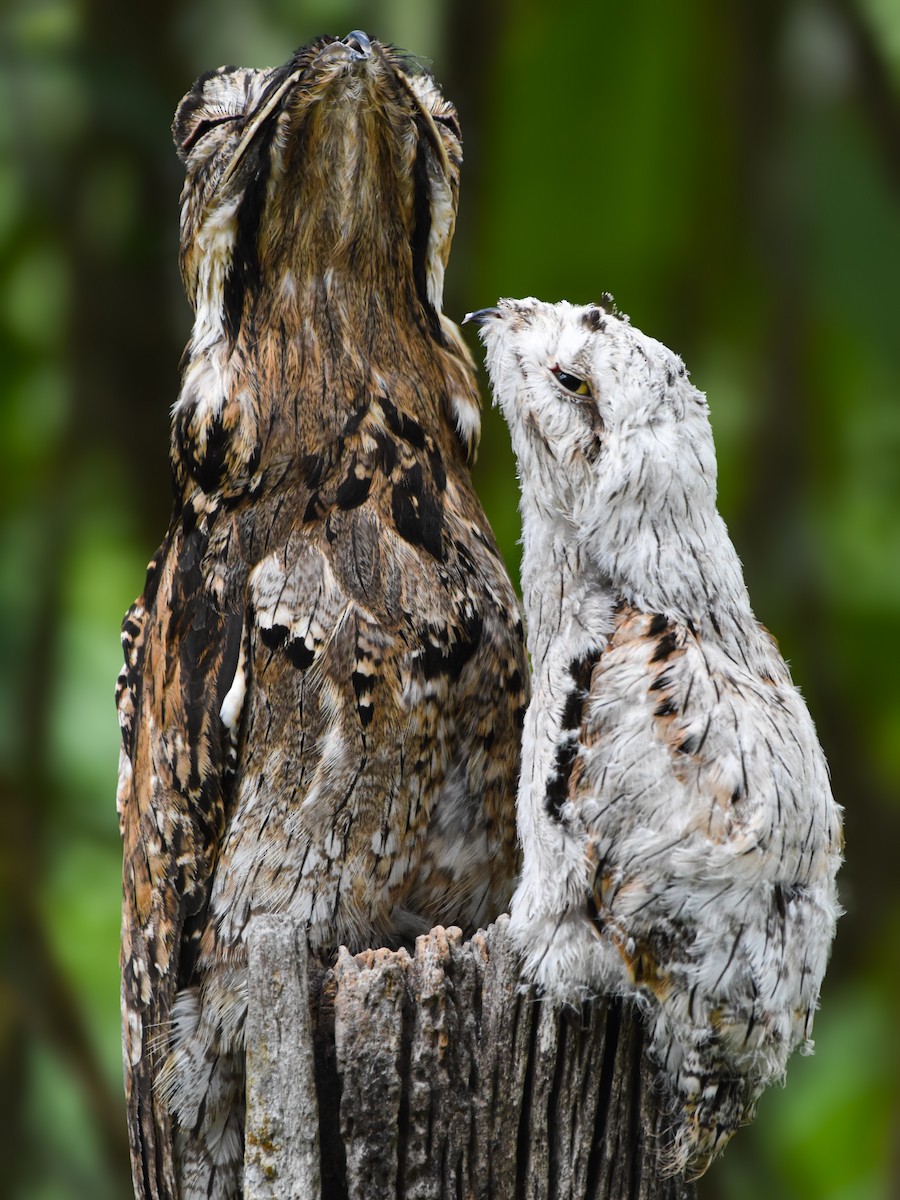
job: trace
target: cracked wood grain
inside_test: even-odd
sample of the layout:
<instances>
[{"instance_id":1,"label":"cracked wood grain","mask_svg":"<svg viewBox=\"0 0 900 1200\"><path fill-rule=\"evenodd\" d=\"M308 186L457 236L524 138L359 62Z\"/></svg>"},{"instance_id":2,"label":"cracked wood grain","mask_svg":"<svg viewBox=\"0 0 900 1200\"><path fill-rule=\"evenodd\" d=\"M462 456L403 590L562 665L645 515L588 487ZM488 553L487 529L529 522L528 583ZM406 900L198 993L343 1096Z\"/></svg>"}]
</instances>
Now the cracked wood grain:
<instances>
[{"instance_id":1,"label":"cracked wood grain","mask_svg":"<svg viewBox=\"0 0 900 1200\"><path fill-rule=\"evenodd\" d=\"M696 1189L681 1178L662 1175L666 1125L652 1065L645 1060L639 1015L617 1002L598 1000L578 1010L549 1004L521 985L504 917L465 943L459 930L438 927L416 941L415 951L370 950L354 956L342 949L330 969L310 958L308 1000L304 1005L306 962L302 935L276 917L257 924L251 954L245 1195L256 1200L655 1200L694 1200Z\"/></svg>"},{"instance_id":2,"label":"cracked wood grain","mask_svg":"<svg viewBox=\"0 0 900 1200\"><path fill-rule=\"evenodd\" d=\"M308 999L307 953L305 936L287 921L274 917L257 917L249 949L250 994L246 1026L247 1108L245 1127L244 1200L315 1199L321 1195L321 1182L315 1064Z\"/></svg>"}]
</instances>

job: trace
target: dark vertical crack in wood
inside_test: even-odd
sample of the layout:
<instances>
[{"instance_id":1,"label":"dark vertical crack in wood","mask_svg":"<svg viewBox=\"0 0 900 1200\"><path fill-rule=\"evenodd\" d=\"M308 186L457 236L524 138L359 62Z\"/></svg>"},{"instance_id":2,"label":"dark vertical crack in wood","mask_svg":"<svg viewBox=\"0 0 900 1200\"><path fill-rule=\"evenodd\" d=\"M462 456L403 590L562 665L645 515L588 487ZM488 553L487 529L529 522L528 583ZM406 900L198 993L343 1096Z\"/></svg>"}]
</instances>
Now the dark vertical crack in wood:
<instances>
[{"instance_id":1,"label":"dark vertical crack in wood","mask_svg":"<svg viewBox=\"0 0 900 1200\"><path fill-rule=\"evenodd\" d=\"M374 949L354 956L341 949L332 968L310 961L310 1002L322 1165L321 1191L303 1200L695 1200L694 1186L664 1176L663 1101L643 1053L640 1016L617 1000L598 999L577 1010L540 999L519 981L517 959L507 936L508 918L464 943L460 931L437 928L417 941L414 953ZM294 1027L296 1012L270 1014L282 1032ZM299 1194L287 1184L271 1196L291 1200ZM251 988L251 996L267 994L265 988Z\"/></svg>"},{"instance_id":2,"label":"dark vertical crack in wood","mask_svg":"<svg viewBox=\"0 0 900 1200\"><path fill-rule=\"evenodd\" d=\"M547 1148L548 1154L547 1169L548 1195L553 1196L559 1195L559 1186L562 1127L559 1110L563 1077L565 1072L568 1028L570 1015L568 1011L564 1011L559 1022L554 1067L547 1105Z\"/></svg>"},{"instance_id":3,"label":"dark vertical crack in wood","mask_svg":"<svg viewBox=\"0 0 900 1200\"><path fill-rule=\"evenodd\" d=\"M522 1089L517 1138L515 1200L526 1200L526 1188L532 1166L533 1151L532 1138L532 1098L534 1087L535 1064L539 1019L537 1012L533 1010L530 1014L531 1023L528 1041L525 1076ZM526 1001L522 1000L520 1008L524 1009Z\"/></svg>"},{"instance_id":4,"label":"dark vertical crack in wood","mask_svg":"<svg viewBox=\"0 0 900 1200\"><path fill-rule=\"evenodd\" d=\"M409 1084L411 1064L413 1015L411 1005L405 1004L401 1011L402 1025L400 1039L400 1077L405 1083L401 1090L398 1114L396 1170L396 1192L397 1200L406 1200L406 1171L408 1156L408 1140L410 1121L410 1105Z\"/></svg>"},{"instance_id":5,"label":"dark vertical crack in wood","mask_svg":"<svg viewBox=\"0 0 900 1200\"><path fill-rule=\"evenodd\" d=\"M630 1176L629 1197L633 1200L640 1200L642 1177L642 1167L647 1158L646 1152L646 1144L653 1135L653 1131L644 1128L641 1121L643 1092L642 1069L642 1050L636 1013L631 1012L631 1023L636 1035L630 1042L630 1090L626 1094L630 1109L630 1134L627 1144L628 1161Z\"/></svg>"},{"instance_id":6,"label":"dark vertical crack in wood","mask_svg":"<svg viewBox=\"0 0 900 1200\"><path fill-rule=\"evenodd\" d=\"M322 1160L322 1200L347 1200L346 1158L343 1140L340 1135L339 1120L342 1087L337 1065L334 1037L334 997L336 986L333 974L322 965L311 963L310 1003L315 1055L316 1084L319 1112L319 1131Z\"/></svg>"},{"instance_id":7,"label":"dark vertical crack in wood","mask_svg":"<svg viewBox=\"0 0 900 1200\"><path fill-rule=\"evenodd\" d=\"M602 1191L604 1167L610 1168L607 1162L607 1127L611 1110L612 1090L622 1017L621 1001L612 1001L607 1004L605 1034L602 1051L600 1075L597 1090L597 1105L594 1118L593 1137L589 1158L585 1196L588 1200L608 1194L608 1188Z\"/></svg>"}]
</instances>

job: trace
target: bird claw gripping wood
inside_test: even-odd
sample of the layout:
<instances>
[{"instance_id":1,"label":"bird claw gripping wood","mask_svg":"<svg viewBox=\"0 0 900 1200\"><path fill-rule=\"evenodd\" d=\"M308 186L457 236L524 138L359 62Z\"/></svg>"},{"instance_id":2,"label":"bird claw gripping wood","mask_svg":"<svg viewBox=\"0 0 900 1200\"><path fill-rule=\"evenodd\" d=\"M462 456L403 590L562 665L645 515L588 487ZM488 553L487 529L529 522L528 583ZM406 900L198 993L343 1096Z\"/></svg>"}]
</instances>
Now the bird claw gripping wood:
<instances>
[{"instance_id":1,"label":"bird claw gripping wood","mask_svg":"<svg viewBox=\"0 0 900 1200\"><path fill-rule=\"evenodd\" d=\"M305 928L314 949L400 944L440 922L473 931L505 908L515 870L513 795L528 677L515 595L467 472L479 435L480 409L471 361L456 327L441 313L443 278L455 221L462 147L456 113L433 80L406 56L356 31L345 39L319 38L274 70L222 68L201 77L179 106L172 131L186 172L181 215L180 267L195 318L172 422L171 453L177 499L172 522L122 630L126 658L117 693L123 740L118 801L124 842L122 977L126 1086L137 1197L236 1200L241 1191L247 939L257 913L283 913Z\"/></svg>"},{"instance_id":2,"label":"bird claw gripping wood","mask_svg":"<svg viewBox=\"0 0 900 1200\"><path fill-rule=\"evenodd\" d=\"M478 313L496 402L510 427L522 488L524 602L533 667L533 698L526 717L517 812L525 866L512 903L511 928L529 973L551 996L571 1002L598 991L632 997L646 1012L650 1044L674 1106L670 1167L698 1175L753 1112L762 1090L783 1077L792 1050L807 1047L839 909L834 885L842 846L841 818L811 718L771 635L754 619L738 559L716 507L716 463L707 407L676 355L617 316L608 298L598 307L510 300Z\"/></svg>"}]
</instances>

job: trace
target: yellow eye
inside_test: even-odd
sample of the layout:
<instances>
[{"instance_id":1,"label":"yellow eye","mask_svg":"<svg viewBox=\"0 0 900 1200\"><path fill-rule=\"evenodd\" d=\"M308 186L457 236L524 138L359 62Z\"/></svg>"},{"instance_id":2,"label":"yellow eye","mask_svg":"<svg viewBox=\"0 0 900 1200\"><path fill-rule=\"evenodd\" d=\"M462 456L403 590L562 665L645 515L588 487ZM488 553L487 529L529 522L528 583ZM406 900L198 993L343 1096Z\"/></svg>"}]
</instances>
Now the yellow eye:
<instances>
[{"instance_id":1,"label":"yellow eye","mask_svg":"<svg viewBox=\"0 0 900 1200\"><path fill-rule=\"evenodd\" d=\"M592 395L590 385L584 380L574 375L561 370L557 365L550 368L556 379L559 384L568 391L575 395L583 397L588 397Z\"/></svg>"}]
</instances>

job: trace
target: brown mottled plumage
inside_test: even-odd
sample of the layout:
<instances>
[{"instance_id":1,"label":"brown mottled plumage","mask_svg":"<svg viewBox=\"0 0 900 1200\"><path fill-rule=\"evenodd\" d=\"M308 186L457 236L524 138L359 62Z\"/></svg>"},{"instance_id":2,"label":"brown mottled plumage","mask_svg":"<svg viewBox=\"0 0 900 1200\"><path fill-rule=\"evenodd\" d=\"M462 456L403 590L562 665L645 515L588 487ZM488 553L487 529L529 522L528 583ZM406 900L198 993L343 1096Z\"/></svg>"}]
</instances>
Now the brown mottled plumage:
<instances>
[{"instance_id":1,"label":"brown mottled plumage","mask_svg":"<svg viewBox=\"0 0 900 1200\"><path fill-rule=\"evenodd\" d=\"M123 990L126 1084L137 1196L236 1198L241 1177L246 938L256 912L283 910L306 924L313 947L397 943L440 922L473 929L505 907L516 860L513 801L526 674L517 604L466 468L479 434L479 406L470 359L455 327L441 314L443 272L453 231L461 156L457 118L429 75L414 70L404 56L357 33L342 41L320 38L275 70L222 69L200 78L178 109L173 132L187 171L182 207L181 264L196 317L171 433L176 502L172 523L124 626L125 663L118 694L123 746L119 802L124 841Z\"/></svg>"}]
</instances>

